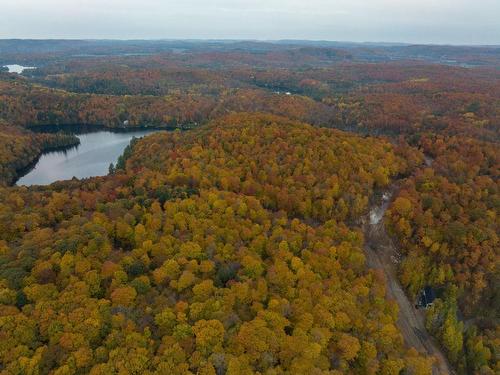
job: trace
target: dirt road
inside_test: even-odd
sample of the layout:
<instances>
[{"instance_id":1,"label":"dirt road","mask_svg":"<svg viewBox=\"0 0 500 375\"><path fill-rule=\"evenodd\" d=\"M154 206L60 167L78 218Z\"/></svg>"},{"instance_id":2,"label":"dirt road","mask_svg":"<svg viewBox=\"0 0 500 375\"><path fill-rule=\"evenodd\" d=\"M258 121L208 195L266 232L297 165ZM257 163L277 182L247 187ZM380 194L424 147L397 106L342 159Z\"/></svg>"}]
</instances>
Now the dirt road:
<instances>
[{"instance_id":1,"label":"dirt road","mask_svg":"<svg viewBox=\"0 0 500 375\"><path fill-rule=\"evenodd\" d=\"M365 251L369 268L382 269L385 275L387 284L387 297L394 300L398 303L400 311L397 324L403 335L406 345L413 347L423 354L435 357L436 359L433 374L454 374L445 356L429 334L425 327L423 313L415 309L414 304L409 300L401 286L397 277L397 264L400 259L400 255L395 245L386 232L383 222L383 216L390 203L391 197L395 189L385 193L378 203L373 205L368 216L364 218L362 225L365 237Z\"/></svg>"}]
</instances>

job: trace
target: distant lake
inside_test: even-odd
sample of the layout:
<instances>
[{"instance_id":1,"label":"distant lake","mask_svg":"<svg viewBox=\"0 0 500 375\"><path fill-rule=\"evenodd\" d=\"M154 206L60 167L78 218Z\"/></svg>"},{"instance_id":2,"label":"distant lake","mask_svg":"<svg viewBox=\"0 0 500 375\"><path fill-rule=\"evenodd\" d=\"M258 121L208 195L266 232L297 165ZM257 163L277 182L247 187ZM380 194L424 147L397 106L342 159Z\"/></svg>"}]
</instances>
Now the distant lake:
<instances>
[{"instance_id":1,"label":"distant lake","mask_svg":"<svg viewBox=\"0 0 500 375\"><path fill-rule=\"evenodd\" d=\"M75 177L80 179L95 176L107 175L110 163L116 164L117 160L133 137L139 138L157 131L152 129L143 129L125 132L102 129L97 130L87 127L60 126L60 127L39 128L39 130L50 132L63 128L68 132L77 135L80 140L80 145L64 151L55 151L44 153L33 168L17 181L16 185L46 185L61 180L67 180Z\"/></svg>"},{"instance_id":2,"label":"distant lake","mask_svg":"<svg viewBox=\"0 0 500 375\"><path fill-rule=\"evenodd\" d=\"M16 64L11 64L13 65L6 65L2 66L5 67L8 69L9 73L14 73L21 74L24 70L35 69L37 68L35 67L29 67Z\"/></svg>"}]
</instances>

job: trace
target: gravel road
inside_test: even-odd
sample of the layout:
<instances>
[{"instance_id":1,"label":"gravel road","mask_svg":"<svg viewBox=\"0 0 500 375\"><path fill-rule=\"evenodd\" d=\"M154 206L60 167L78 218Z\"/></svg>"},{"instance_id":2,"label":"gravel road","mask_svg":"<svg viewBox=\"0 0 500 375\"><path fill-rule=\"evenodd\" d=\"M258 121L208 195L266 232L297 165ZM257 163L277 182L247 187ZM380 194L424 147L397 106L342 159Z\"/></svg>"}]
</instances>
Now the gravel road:
<instances>
[{"instance_id":1,"label":"gravel road","mask_svg":"<svg viewBox=\"0 0 500 375\"><path fill-rule=\"evenodd\" d=\"M416 310L414 305L408 298L399 282L397 275L397 264L400 259L400 255L394 243L387 233L383 221L383 216L390 202L394 190L385 193L379 202L371 207L370 214L363 221L362 226L365 238L365 251L368 267L382 270L385 276L387 285L387 297L396 301L399 306L398 326L408 347L413 347L423 354L435 357L434 374L455 374L448 362L444 354L425 328L424 315L422 311Z\"/></svg>"}]
</instances>

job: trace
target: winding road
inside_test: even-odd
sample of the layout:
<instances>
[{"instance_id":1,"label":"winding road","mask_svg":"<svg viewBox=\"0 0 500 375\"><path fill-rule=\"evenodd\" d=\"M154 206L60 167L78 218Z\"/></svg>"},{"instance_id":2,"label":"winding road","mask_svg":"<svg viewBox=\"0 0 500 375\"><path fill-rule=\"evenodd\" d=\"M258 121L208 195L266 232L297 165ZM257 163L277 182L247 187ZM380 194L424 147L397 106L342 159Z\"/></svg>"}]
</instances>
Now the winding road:
<instances>
[{"instance_id":1,"label":"winding road","mask_svg":"<svg viewBox=\"0 0 500 375\"><path fill-rule=\"evenodd\" d=\"M368 216L363 219L362 226L365 238L364 248L367 259L367 263L370 268L382 270L385 276L387 285L387 297L396 301L399 306L399 314L397 324L408 347L413 347L421 353L435 358L433 375L455 374L443 353L425 328L424 316L422 312L415 309L414 305L408 298L399 282L397 275L397 265L401 257L396 246L387 233L382 219L396 188L392 189L384 194L378 203L373 205Z\"/></svg>"}]
</instances>

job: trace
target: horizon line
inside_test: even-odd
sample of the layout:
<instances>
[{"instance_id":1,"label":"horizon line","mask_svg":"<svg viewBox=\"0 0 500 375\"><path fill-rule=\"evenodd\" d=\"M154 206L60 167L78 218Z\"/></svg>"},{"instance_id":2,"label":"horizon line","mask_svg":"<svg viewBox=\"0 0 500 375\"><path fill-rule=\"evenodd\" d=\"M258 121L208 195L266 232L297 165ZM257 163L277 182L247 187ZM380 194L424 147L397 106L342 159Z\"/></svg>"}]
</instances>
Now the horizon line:
<instances>
[{"instance_id":1,"label":"horizon line","mask_svg":"<svg viewBox=\"0 0 500 375\"><path fill-rule=\"evenodd\" d=\"M355 44L365 45L410 46L439 46L462 47L492 47L496 48L500 47L500 42L496 44L468 43L452 43L446 42L440 43L422 42L418 43L398 41L355 41L327 39L287 38L275 39L253 38L164 38L77 38L73 38L59 37L55 38L35 37L26 38L12 37L10 38L0 38L0 41L107 41L130 42L139 41L162 42L173 42L177 41L192 42L255 42L262 43L297 42L324 43Z\"/></svg>"}]
</instances>

